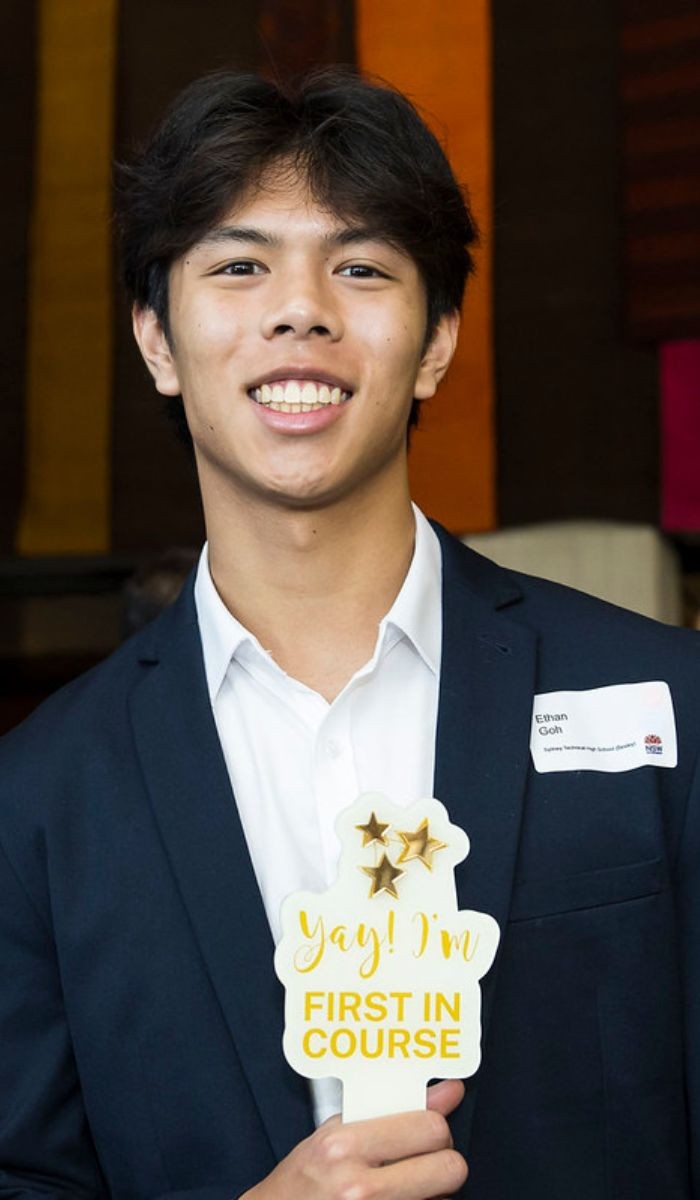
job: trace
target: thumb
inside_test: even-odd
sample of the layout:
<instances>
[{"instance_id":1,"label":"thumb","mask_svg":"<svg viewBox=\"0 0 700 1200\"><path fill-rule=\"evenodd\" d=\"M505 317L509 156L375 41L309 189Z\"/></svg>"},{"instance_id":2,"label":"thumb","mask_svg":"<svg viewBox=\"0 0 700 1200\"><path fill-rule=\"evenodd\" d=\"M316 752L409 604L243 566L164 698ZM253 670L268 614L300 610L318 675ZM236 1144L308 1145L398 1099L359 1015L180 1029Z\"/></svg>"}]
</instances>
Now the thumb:
<instances>
[{"instance_id":1,"label":"thumb","mask_svg":"<svg viewBox=\"0 0 700 1200\"><path fill-rule=\"evenodd\" d=\"M441 1081L429 1087L427 1094L427 1109L438 1111L445 1117L454 1110L462 1101L465 1091L464 1084L460 1079Z\"/></svg>"}]
</instances>

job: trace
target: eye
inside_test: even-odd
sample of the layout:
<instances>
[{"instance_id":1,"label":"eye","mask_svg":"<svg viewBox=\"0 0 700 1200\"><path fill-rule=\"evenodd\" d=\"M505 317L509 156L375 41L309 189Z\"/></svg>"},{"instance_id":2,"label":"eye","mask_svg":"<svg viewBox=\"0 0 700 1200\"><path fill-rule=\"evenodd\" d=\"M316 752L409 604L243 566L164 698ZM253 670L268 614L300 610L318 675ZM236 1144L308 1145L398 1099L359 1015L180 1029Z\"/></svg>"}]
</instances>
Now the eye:
<instances>
[{"instance_id":1,"label":"eye","mask_svg":"<svg viewBox=\"0 0 700 1200\"><path fill-rule=\"evenodd\" d=\"M250 260L234 260L225 264L212 273L216 275L226 275L232 277L241 277L264 273L265 269L261 264Z\"/></svg>"},{"instance_id":2,"label":"eye","mask_svg":"<svg viewBox=\"0 0 700 1200\"><path fill-rule=\"evenodd\" d=\"M353 263L344 267L339 270L339 274L351 278L363 279L368 278L389 278L385 273L377 268L365 264Z\"/></svg>"}]
</instances>

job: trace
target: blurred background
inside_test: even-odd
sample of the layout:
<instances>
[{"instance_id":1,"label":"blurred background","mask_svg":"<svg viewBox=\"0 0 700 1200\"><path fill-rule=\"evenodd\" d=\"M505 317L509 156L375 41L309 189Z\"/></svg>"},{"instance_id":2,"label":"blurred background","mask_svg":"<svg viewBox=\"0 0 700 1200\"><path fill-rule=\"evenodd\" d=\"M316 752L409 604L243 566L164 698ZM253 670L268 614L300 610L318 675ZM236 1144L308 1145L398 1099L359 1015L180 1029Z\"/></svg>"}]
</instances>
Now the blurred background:
<instances>
[{"instance_id":1,"label":"blurred background","mask_svg":"<svg viewBox=\"0 0 700 1200\"><path fill-rule=\"evenodd\" d=\"M700 623L700 0L440 0L439 5L418 0L3 0L0 9L0 96L5 144L0 229L3 270L0 430L0 729L10 728L58 685L94 664L175 595L204 537L194 473L132 344L110 227L111 162L129 155L180 87L207 70L231 65L281 78L314 65L341 62L378 74L410 94L440 136L469 195L483 233L478 274L465 303L461 349L446 384L427 410L411 451L414 495L426 512L504 564L566 582L672 623Z\"/></svg>"}]
</instances>

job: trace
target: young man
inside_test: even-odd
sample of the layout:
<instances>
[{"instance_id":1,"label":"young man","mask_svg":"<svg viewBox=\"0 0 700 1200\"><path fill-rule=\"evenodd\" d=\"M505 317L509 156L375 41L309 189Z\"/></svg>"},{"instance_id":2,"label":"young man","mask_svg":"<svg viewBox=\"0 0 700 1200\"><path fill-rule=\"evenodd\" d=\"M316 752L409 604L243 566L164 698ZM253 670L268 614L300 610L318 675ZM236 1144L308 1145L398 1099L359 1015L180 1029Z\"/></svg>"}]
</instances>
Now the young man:
<instances>
[{"instance_id":1,"label":"young man","mask_svg":"<svg viewBox=\"0 0 700 1200\"><path fill-rule=\"evenodd\" d=\"M123 183L122 224L136 339L159 392L184 406L202 491L208 541L197 571L177 604L102 666L52 699L3 745L0 892L3 977L0 993L0 1196L169 1197L191 1200L329 1200L348 1196L419 1200L459 1191L474 1200L697 1197L698 979L698 640L560 587L503 571L462 547L410 505L406 433L420 402L433 396L452 356L474 228L440 147L402 96L339 73L311 79L290 94L258 79L223 73L186 90ZM428 1111L342 1126L333 1080L309 1086L286 1066L281 1052L282 996L271 967L281 899L296 888L322 889L335 873L337 813L368 788L405 803L434 793L471 838L471 854L457 873L460 906L490 912L503 928L501 950L484 986L484 1058L476 1077L431 1088ZM569 746L553 772L531 731L533 704L543 726L564 705L581 727L611 746L608 759L580 770ZM621 771L620 722L636 716L662 753Z\"/></svg>"}]
</instances>

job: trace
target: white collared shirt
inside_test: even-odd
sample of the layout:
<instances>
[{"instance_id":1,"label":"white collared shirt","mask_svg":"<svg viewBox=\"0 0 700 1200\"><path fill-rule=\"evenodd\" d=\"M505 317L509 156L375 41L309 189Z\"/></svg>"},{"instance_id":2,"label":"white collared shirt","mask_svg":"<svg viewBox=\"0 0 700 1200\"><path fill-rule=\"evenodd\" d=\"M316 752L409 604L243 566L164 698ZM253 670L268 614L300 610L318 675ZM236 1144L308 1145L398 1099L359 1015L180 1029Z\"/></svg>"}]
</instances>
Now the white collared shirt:
<instances>
[{"instance_id":1,"label":"white collared shirt","mask_svg":"<svg viewBox=\"0 0 700 1200\"><path fill-rule=\"evenodd\" d=\"M441 553L437 537L422 513L414 506L416 533L413 557L401 590L379 626L374 653L330 704L317 692L285 674L259 642L226 608L210 577L206 544L202 550L194 588L209 696L256 878L275 943L280 939L280 905L288 894L297 890L323 891L335 878L339 846L334 830L336 816L363 791L379 791L401 805L432 795L442 630L441 591ZM316 1123L340 1109L340 1083L322 1080L312 1082Z\"/></svg>"}]
</instances>

